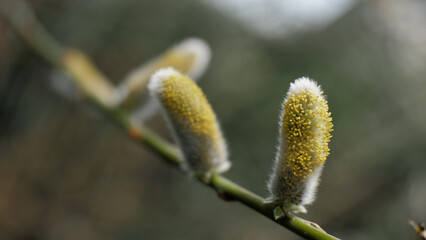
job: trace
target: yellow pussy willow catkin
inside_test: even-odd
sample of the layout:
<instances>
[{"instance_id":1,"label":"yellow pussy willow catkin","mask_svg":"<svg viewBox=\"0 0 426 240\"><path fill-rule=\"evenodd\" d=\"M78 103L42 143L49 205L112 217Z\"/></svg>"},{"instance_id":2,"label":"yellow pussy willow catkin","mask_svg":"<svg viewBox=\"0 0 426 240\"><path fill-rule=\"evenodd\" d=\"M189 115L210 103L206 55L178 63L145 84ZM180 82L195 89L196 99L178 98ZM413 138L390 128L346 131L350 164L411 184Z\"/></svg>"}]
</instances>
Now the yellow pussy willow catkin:
<instances>
[{"instance_id":1,"label":"yellow pussy willow catkin","mask_svg":"<svg viewBox=\"0 0 426 240\"><path fill-rule=\"evenodd\" d=\"M171 67L187 75L193 79L196 80L202 75L207 67L210 60L210 49L207 43L201 39L193 38L189 38L173 46L159 56L151 60L129 73L117 88L117 96L120 106L128 109L132 109L139 106L142 100L142 96L145 89L152 74L158 70L164 68Z\"/></svg>"},{"instance_id":2,"label":"yellow pussy willow catkin","mask_svg":"<svg viewBox=\"0 0 426 240\"><path fill-rule=\"evenodd\" d=\"M197 173L219 173L228 170L230 166L225 142L222 135L216 116L202 91L195 82L172 68L167 68L158 71L152 77L148 86L153 96L158 100L173 131L179 146L183 153L188 170Z\"/></svg>"},{"instance_id":3,"label":"yellow pussy willow catkin","mask_svg":"<svg viewBox=\"0 0 426 240\"><path fill-rule=\"evenodd\" d=\"M283 109L280 121L281 130L280 135L280 141L275 161L273 172L270 177L268 186L271 196L271 200L281 205L286 211L295 211L306 212L305 205L310 204L314 201L316 189L318 185L324 162L329 154L328 142L330 141L332 128L332 120L327 103L323 95L321 88L313 81L307 78L299 78L291 85L283 104Z\"/></svg>"}]
</instances>

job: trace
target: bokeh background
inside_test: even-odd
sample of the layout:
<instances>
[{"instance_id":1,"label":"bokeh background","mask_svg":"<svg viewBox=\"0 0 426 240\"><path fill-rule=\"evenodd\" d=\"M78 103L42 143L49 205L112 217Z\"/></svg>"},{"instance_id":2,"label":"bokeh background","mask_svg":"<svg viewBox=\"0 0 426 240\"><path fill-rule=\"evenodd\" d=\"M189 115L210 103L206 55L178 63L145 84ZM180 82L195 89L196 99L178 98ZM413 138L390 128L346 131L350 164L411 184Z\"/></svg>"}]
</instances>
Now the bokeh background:
<instances>
[{"instance_id":1,"label":"bokeh background","mask_svg":"<svg viewBox=\"0 0 426 240\"><path fill-rule=\"evenodd\" d=\"M290 82L301 76L309 76L321 84L327 95L335 126L331 146L331 154L326 164L317 200L304 217L319 224L330 233L344 239L418 239L413 230L407 223L408 219L426 222L426 78L426 0L335 0L331 1L261 0L216 1L212 0L62 0L30 0L29 4L49 31L64 44L82 49L92 56L101 70L116 83L129 71L187 37L201 37L210 44L213 55L211 64L199 83L217 113L228 141L233 166L226 176L262 196L268 195L265 186L274 156L280 104ZM100 239L300 239L292 233L240 204L223 202L211 191L163 163L155 154L131 141L111 123L84 103L65 100L51 85L58 74L51 66L29 49L16 33L0 17L0 239L40 240L67 239L95 240ZM161 116L157 115L146 124L171 141L170 134Z\"/></svg>"}]
</instances>

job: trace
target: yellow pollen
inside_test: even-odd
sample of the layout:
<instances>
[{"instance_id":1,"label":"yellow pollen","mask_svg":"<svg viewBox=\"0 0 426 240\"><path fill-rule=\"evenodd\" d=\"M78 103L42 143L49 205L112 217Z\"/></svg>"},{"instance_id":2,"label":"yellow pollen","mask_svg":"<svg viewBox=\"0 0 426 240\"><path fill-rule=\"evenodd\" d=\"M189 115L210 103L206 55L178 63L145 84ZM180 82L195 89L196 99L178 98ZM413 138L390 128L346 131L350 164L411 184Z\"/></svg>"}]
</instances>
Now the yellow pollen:
<instances>
[{"instance_id":1,"label":"yellow pollen","mask_svg":"<svg viewBox=\"0 0 426 240\"><path fill-rule=\"evenodd\" d=\"M285 165L283 170L287 174L284 174L287 185L286 188L294 189L298 188L305 179L311 175L316 168L322 166L329 154L328 143L331 137L332 126L331 115L328 111L327 101L321 96L316 95L309 91L302 90L301 92L290 94L284 103L284 114L282 120L282 135L287 149L284 152Z\"/></svg>"},{"instance_id":2,"label":"yellow pollen","mask_svg":"<svg viewBox=\"0 0 426 240\"><path fill-rule=\"evenodd\" d=\"M163 80L163 86L161 94L161 100L169 115L173 125L186 135L196 137L198 147L203 156L200 157L209 162L208 148L214 148L216 152L220 152L220 143L222 136L218 125L216 122L216 117L202 90L198 87L194 81L183 75L179 74L172 74Z\"/></svg>"}]
</instances>

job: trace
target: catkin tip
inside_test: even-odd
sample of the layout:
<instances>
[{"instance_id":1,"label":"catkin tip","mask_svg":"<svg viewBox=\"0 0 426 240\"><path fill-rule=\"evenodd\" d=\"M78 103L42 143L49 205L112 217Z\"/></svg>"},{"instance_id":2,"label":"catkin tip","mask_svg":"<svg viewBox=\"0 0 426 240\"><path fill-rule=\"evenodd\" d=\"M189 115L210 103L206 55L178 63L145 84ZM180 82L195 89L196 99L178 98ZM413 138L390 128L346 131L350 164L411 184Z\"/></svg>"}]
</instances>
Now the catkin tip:
<instances>
[{"instance_id":1,"label":"catkin tip","mask_svg":"<svg viewBox=\"0 0 426 240\"><path fill-rule=\"evenodd\" d=\"M125 77L115 90L115 94L117 99L115 105L116 105L129 110L136 110L137 112L136 116L142 119L145 119L151 115L152 111L143 111L146 105L143 102L143 94L152 75L160 69L171 67L177 70L195 80L198 80L207 68L210 61L211 53L209 46L204 40L196 38L188 38L174 45L162 54L143 64L132 71Z\"/></svg>"},{"instance_id":2,"label":"catkin tip","mask_svg":"<svg viewBox=\"0 0 426 240\"><path fill-rule=\"evenodd\" d=\"M176 45L175 48L180 50L189 54L189 53L193 55L195 59L192 66L188 70L187 75L196 80L204 73L210 61L211 57L211 51L209 46L204 40L197 38L189 38Z\"/></svg>"}]
</instances>

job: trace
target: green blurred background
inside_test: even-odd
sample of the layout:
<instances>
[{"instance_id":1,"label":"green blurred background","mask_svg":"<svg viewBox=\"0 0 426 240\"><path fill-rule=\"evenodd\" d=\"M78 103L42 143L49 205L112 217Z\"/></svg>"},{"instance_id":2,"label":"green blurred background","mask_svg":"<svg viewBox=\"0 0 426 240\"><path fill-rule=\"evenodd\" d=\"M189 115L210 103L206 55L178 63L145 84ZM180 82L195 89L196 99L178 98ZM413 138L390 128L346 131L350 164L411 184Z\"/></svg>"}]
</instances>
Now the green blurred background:
<instances>
[{"instance_id":1,"label":"green blurred background","mask_svg":"<svg viewBox=\"0 0 426 240\"><path fill-rule=\"evenodd\" d=\"M303 217L319 224L330 233L344 239L418 239L413 230L407 223L408 219L426 222L426 78L426 0L363 0L306 1L305 5L293 0L244 1L184 0L177 1L157 0L32 0L28 2L48 30L62 43L82 49L92 56L99 68L116 83L129 71L187 37L200 37L210 44L213 56L210 66L199 82L216 112L228 141L233 168L224 175L261 196L267 196L266 183L275 152L280 104L291 82L300 76L309 76L321 84L327 96L335 125L331 146L331 154L326 164L317 200ZM114 239L300 239L292 233L240 204L223 202L211 191L163 163L155 154L131 141L111 123L84 103L66 101L51 85L58 75L53 68L28 48L16 33L0 17L0 239L79 239L83 240ZM170 134L161 116L157 115L146 124L171 141Z\"/></svg>"}]
</instances>

